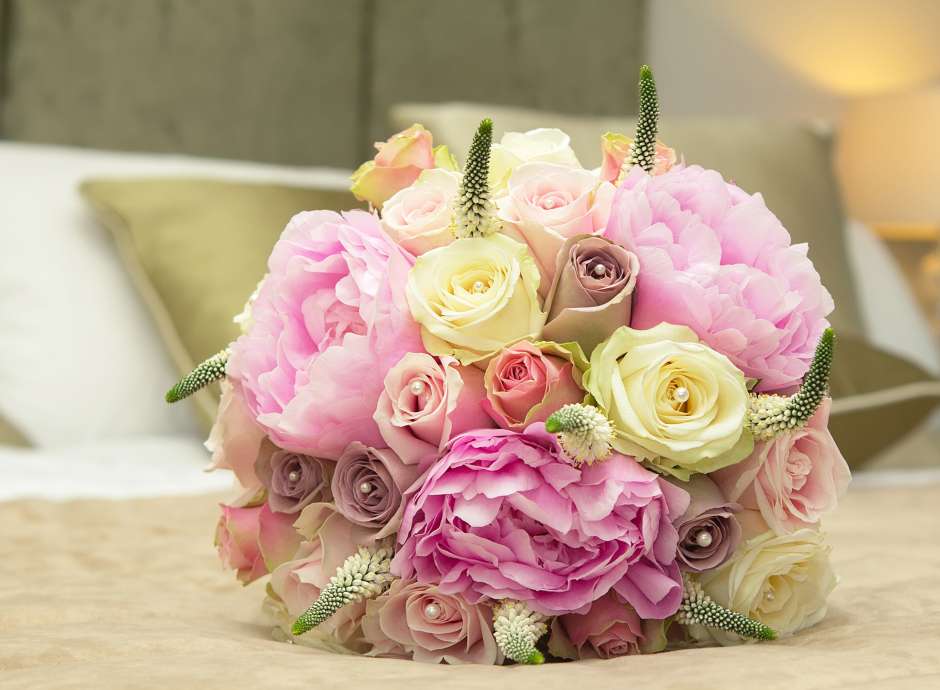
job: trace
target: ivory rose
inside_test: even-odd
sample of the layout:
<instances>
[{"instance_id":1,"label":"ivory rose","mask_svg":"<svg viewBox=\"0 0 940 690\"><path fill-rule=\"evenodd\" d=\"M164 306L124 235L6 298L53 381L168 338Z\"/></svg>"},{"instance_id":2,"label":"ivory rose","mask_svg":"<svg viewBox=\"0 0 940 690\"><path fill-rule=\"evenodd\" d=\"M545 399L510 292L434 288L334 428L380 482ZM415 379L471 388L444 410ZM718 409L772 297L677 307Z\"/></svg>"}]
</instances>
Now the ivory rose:
<instances>
[{"instance_id":1,"label":"ivory rose","mask_svg":"<svg viewBox=\"0 0 940 690\"><path fill-rule=\"evenodd\" d=\"M374 418L384 441L406 465L424 464L437 458L452 437L471 429L492 426L492 422L481 406L484 399L483 373L477 367L462 367L453 357L443 356L438 360L424 353L408 353L387 374Z\"/></svg>"},{"instance_id":2,"label":"ivory rose","mask_svg":"<svg viewBox=\"0 0 940 690\"><path fill-rule=\"evenodd\" d=\"M517 167L526 162L535 161L553 163L573 168L582 168L570 145L570 137L561 130L553 128L537 128L524 133L516 132L505 132L500 141L492 146L490 160L490 183L495 190L504 187L510 175Z\"/></svg>"},{"instance_id":3,"label":"ivory rose","mask_svg":"<svg viewBox=\"0 0 940 690\"><path fill-rule=\"evenodd\" d=\"M213 454L209 470L228 469L233 471L239 483L247 489L258 488L260 481L255 472L255 462L265 435L264 429L258 425L246 404L240 389L226 378L221 381L221 395L217 415L204 446Z\"/></svg>"},{"instance_id":4,"label":"ivory rose","mask_svg":"<svg viewBox=\"0 0 940 690\"><path fill-rule=\"evenodd\" d=\"M633 253L601 237L586 235L580 235L568 239L559 251L552 285L549 290L546 302L547 321L542 333L543 338L557 342L577 341L585 352L591 352L617 328L630 323L631 308L639 267L638 259Z\"/></svg>"},{"instance_id":5,"label":"ivory rose","mask_svg":"<svg viewBox=\"0 0 940 690\"><path fill-rule=\"evenodd\" d=\"M546 293L554 277L557 256L566 239L579 234L593 234L601 231L606 227L615 190L610 183L598 180L594 174L585 170L547 162L529 162L521 165L514 170L508 180L507 193L497 199L498 215L504 222L503 233L527 244L542 273L542 291Z\"/></svg>"},{"instance_id":6,"label":"ivory rose","mask_svg":"<svg viewBox=\"0 0 940 690\"><path fill-rule=\"evenodd\" d=\"M267 504L239 507L222 504L222 513L217 525L215 542L220 558L225 566L236 571L237 578L244 584L252 582L291 558L299 545L301 539L293 527L293 516L272 512Z\"/></svg>"},{"instance_id":7,"label":"ivory rose","mask_svg":"<svg viewBox=\"0 0 940 690\"><path fill-rule=\"evenodd\" d=\"M613 591L593 602L587 614L572 613L556 617L552 623L548 649L555 656L568 659L609 658L628 655L662 651L666 645L664 620L642 620L633 608Z\"/></svg>"},{"instance_id":8,"label":"ivory rose","mask_svg":"<svg viewBox=\"0 0 940 690\"><path fill-rule=\"evenodd\" d=\"M663 323L642 332L625 326L618 329L593 351L584 386L612 420L618 432L612 443L621 452L645 459L664 471L686 481L693 472L708 473L743 459L753 449L753 437L743 429L749 394L743 374L723 355L698 342L697 336L687 327Z\"/></svg>"},{"instance_id":9,"label":"ivory rose","mask_svg":"<svg viewBox=\"0 0 940 690\"><path fill-rule=\"evenodd\" d=\"M452 170L456 168L456 163L445 146L434 147L431 133L418 123L392 136L385 142L375 142L377 153L373 160L365 162L353 173L351 191L360 201L367 201L374 206L381 207L386 200L400 190L412 184L423 170L435 167L443 167Z\"/></svg>"},{"instance_id":10,"label":"ivory rose","mask_svg":"<svg viewBox=\"0 0 940 690\"><path fill-rule=\"evenodd\" d=\"M827 598L838 582L829 562L830 549L820 531L802 529L786 535L777 535L769 531L746 541L731 560L718 569L701 574L700 581L705 592L721 605L754 618L774 629L781 636L788 635L815 624L824 617L827 609ZM695 630L696 636L709 636L725 645L741 641L739 637L714 629Z\"/></svg>"},{"instance_id":11,"label":"ivory rose","mask_svg":"<svg viewBox=\"0 0 940 690\"><path fill-rule=\"evenodd\" d=\"M839 498L844 494L850 480L850 470L828 429L831 400L826 398L804 427L784 433L771 440L757 443L752 454L740 463L716 472L713 477L729 499L739 502L747 509L758 510L771 529L781 534L818 523L822 515L835 508Z\"/></svg>"},{"instance_id":12,"label":"ivory rose","mask_svg":"<svg viewBox=\"0 0 940 690\"><path fill-rule=\"evenodd\" d=\"M632 141L629 137L619 133L607 132L601 137L602 163L599 174L601 179L616 184L622 170L623 164L629 155ZM656 142L653 175L660 175L670 170L677 163L677 156L675 150L658 141Z\"/></svg>"},{"instance_id":13,"label":"ivory rose","mask_svg":"<svg viewBox=\"0 0 940 690\"><path fill-rule=\"evenodd\" d=\"M382 227L402 248L417 256L435 248L447 245L454 240L452 225L454 203L459 193L460 174L440 168L423 170L414 184L399 191L386 201L382 208Z\"/></svg>"},{"instance_id":14,"label":"ivory rose","mask_svg":"<svg viewBox=\"0 0 940 690\"><path fill-rule=\"evenodd\" d=\"M462 239L419 256L408 277L407 297L413 317L420 325L425 347L430 354L453 356L465 365L487 358L509 343L539 334L545 318L538 295L539 277L538 268L524 245L502 235L496 234L485 237Z\"/></svg>"},{"instance_id":15,"label":"ivory rose","mask_svg":"<svg viewBox=\"0 0 940 690\"><path fill-rule=\"evenodd\" d=\"M502 660L492 630L492 610L487 604L469 604L462 596L443 593L438 587L398 579L393 581L388 591L377 598L367 602L362 628L366 641L373 645L368 655L405 657L421 662L436 664L443 662L450 664L472 663L492 665Z\"/></svg>"},{"instance_id":16,"label":"ivory rose","mask_svg":"<svg viewBox=\"0 0 940 690\"><path fill-rule=\"evenodd\" d=\"M520 430L534 422L543 422L554 412L565 404L581 402L585 394L580 385L582 374L588 363L581 349L575 344L560 345L548 342L533 343L525 339L506 348L489 362L484 377L486 392L482 407L501 428Z\"/></svg>"},{"instance_id":17,"label":"ivory rose","mask_svg":"<svg viewBox=\"0 0 940 690\"><path fill-rule=\"evenodd\" d=\"M289 634L289 624L313 604L344 561L371 538L371 530L351 523L327 504L318 503L309 505L297 520L298 529L305 539L292 559L278 567L271 575L270 591L285 608L287 629ZM309 638L329 648L339 647L362 653L368 648L362 639L359 623L365 612L364 602L356 602L345 606L318 627L304 634L304 638Z\"/></svg>"}]
</instances>

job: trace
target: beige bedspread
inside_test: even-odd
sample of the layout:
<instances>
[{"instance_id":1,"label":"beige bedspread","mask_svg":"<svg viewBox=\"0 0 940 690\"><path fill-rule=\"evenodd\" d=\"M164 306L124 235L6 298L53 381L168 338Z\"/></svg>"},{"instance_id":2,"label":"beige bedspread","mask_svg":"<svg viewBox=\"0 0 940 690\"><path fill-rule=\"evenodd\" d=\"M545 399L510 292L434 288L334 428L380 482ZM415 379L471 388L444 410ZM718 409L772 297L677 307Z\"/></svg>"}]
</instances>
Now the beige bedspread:
<instances>
[{"instance_id":1,"label":"beige bedspread","mask_svg":"<svg viewBox=\"0 0 940 690\"><path fill-rule=\"evenodd\" d=\"M210 542L217 511L213 497L59 503L29 501L0 504L0 688L127 688L196 689L378 688L420 690L427 688L524 688L580 690L659 688L719 689L906 688L940 688L940 486L916 489L855 490L827 524L842 582L832 597L829 616L819 626L794 638L758 645L690 650L615 660L528 667L451 667L333 655L272 641L259 611L263 584L242 589L218 564Z\"/></svg>"}]
</instances>

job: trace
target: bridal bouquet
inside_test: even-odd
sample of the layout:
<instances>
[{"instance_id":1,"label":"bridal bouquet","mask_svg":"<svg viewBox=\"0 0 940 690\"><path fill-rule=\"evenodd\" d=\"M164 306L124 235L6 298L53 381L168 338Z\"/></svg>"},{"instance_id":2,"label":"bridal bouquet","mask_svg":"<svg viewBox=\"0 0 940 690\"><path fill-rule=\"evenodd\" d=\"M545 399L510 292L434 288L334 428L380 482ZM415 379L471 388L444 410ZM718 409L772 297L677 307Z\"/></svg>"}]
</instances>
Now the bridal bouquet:
<instances>
[{"instance_id":1,"label":"bridal bouquet","mask_svg":"<svg viewBox=\"0 0 940 690\"><path fill-rule=\"evenodd\" d=\"M284 638L344 652L430 662L498 664L618 656L706 642L727 644L792 634L822 619L835 580L820 520L845 490L850 472L828 431L827 384L835 339L826 319L834 305L803 245L796 245L759 194L749 194L713 171L685 162L657 139L658 104L652 73L644 66L640 79L640 116L634 139L610 132L601 137L602 166L584 170L558 129L506 134L494 145L490 120L480 123L464 168L418 124L392 137L354 174L352 191L373 210L301 212L290 221L269 257L267 274L239 317L244 335L179 382L166 397L175 402L212 381L222 380L222 404L209 440L215 467L232 470L245 492L222 508L215 539L222 561L246 584L269 574L266 604Z\"/></svg>"}]
</instances>

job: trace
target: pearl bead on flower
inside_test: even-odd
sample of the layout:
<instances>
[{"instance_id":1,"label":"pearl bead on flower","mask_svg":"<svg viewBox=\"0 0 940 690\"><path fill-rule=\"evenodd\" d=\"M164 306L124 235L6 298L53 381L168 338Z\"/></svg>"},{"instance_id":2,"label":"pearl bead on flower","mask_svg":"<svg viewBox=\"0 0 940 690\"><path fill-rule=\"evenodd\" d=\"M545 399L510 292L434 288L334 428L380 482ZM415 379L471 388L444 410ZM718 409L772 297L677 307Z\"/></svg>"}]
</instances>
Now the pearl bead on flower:
<instances>
[{"instance_id":1,"label":"pearl bead on flower","mask_svg":"<svg viewBox=\"0 0 940 690\"><path fill-rule=\"evenodd\" d=\"M413 395L418 396L424 392L425 386L424 382L419 380L413 380L410 385L410 391Z\"/></svg>"},{"instance_id":2,"label":"pearl bead on flower","mask_svg":"<svg viewBox=\"0 0 940 690\"><path fill-rule=\"evenodd\" d=\"M698 531L694 538L697 545L703 548L705 548L711 545L713 541L712 534L707 530L702 530Z\"/></svg>"},{"instance_id":3,"label":"pearl bead on flower","mask_svg":"<svg viewBox=\"0 0 940 690\"><path fill-rule=\"evenodd\" d=\"M289 481L293 482L297 482L300 478L300 472L296 470L292 470L294 471L289 472L288 477Z\"/></svg>"},{"instance_id":4,"label":"pearl bead on flower","mask_svg":"<svg viewBox=\"0 0 940 690\"><path fill-rule=\"evenodd\" d=\"M441 614L441 609L439 605L435 603L430 603L425 606L424 611L425 616L429 619L435 619Z\"/></svg>"},{"instance_id":5,"label":"pearl bead on flower","mask_svg":"<svg viewBox=\"0 0 940 690\"><path fill-rule=\"evenodd\" d=\"M593 269L593 272L596 277L602 277L607 274L607 270L606 266L600 263L596 263Z\"/></svg>"},{"instance_id":6,"label":"pearl bead on flower","mask_svg":"<svg viewBox=\"0 0 940 690\"><path fill-rule=\"evenodd\" d=\"M684 403L688 401L690 396L689 390L683 386L678 386L673 392L673 399L679 403Z\"/></svg>"},{"instance_id":7,"label":"pearl bead on flower","mask_svg":"<svg viewBox=\"0 0 940 690\"><path fill-rule=\"evenodd\" d=\"M369 494L373 489L372 482L365 481L359 484L359 491L363 494Z\"/></svg>"},{"instance_id":8,"label":"pearl bead on flower","mask_svg":"<svg viewBox=\"0 0 940 690\"><path fill-rule=\"evenodd\" d=\"M775 597L775 596L772 590L768 590L764 595L764 599L767 601L773 601Z\"/></svg>"},{"instance_id":9,"label":"pearl bead on flower","mask_svg":"<svg viewBox=\"0 0 940 690\"><path fill-rule=\"evenodd\" d=\"M473 293L480 293L484 292L486 287L483 281L478 280L473 283L472 288Z\"/></svg>"}]
</instances>

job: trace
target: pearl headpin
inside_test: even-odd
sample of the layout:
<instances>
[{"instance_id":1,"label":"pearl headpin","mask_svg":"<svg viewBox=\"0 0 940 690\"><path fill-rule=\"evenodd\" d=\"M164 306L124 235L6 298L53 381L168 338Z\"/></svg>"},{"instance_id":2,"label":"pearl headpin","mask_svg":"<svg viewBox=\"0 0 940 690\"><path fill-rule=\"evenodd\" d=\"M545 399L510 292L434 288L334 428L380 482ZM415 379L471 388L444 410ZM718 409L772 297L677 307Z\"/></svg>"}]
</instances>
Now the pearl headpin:
<instances>
[{"instance_id":1,"label":"pearl headpin","mask_svg":"<svg viewBox=\"0 0 940 690\"><path fill-rule=\"evenodd\" d=\"M359 484L359 491L363 494L369 494L373 489L372 483L368 481L365 481Z\"/></svg>"},{"instance_id":2,"label":"pearl headpin","mask_svg":"<svg viewBox=\"0 0 940 690\"><path fill-rule=\"evenodd\" d=\"M441 609L439 605L435 603L430 603L425 606L424 611L425 616L429 619L435 619L441 614Z\"/></svg>"},{"instance_id":3,"label":"pearl headpin","mask_svg":"<svg viewBox=\"0 0 940 690\"><path fill-rule=\"evenodd\" d=\"M674 400L681 404L687 402L690 396L689 390L683 386L678 386L673 392L673 396Z\"/></svg>"},{"instance_id":4,"label":"pearl headpin","mask_svg":"<svg viewBox=\"0 0 940 690\"><path fill-rule=\"evenodd\" d=\"M288 477L289 481L293 482L297 482L300 478L300 472L297 470L291 470L293 471L289 472Z\"/></svg>"},{"instance_id":5,"label":"pearl headpin","mask_svg":"<svg viewBox=\"0 0 940 690\"><path fill-rule=\"evenodd\" d=\"M600 263L594 264L593 272L595 276L599 278L607 275L607 269L605 265Z\"/></svg>"},{"instance_id":6,"label":"pearl headpin","mask_svg":"<svg viewBox=\"0 0 940 690\"><path fill-rule=\"evenodd\" d=\"M707 530L703 529L698 531L694 539L695 543L700 547L705 548L709 547L713 542L712 534Z\"/></svg>"},{"instance_id":7,"label":"pearl headpin","mask_svg":"<svg viewBox=\"0 0 940 690\"><path fill-rule=\"evenodd\" d=\"M410 391L413 395L418 396L422 394L425 389L425 385L423 381L417 380L413 380L410 385Z\"/></svg>"},{"instance_id":8,"label":"pearl headpin","mask_svg":"<svg viewBox=\"0 0 940 690\"><path fill-rule=\"evenodd\" d=\"M486 287L483 281L478 280L473 283L472 287L472 291L477 294L481 293L485 291Z\"/></svg>"}]
</instances>

